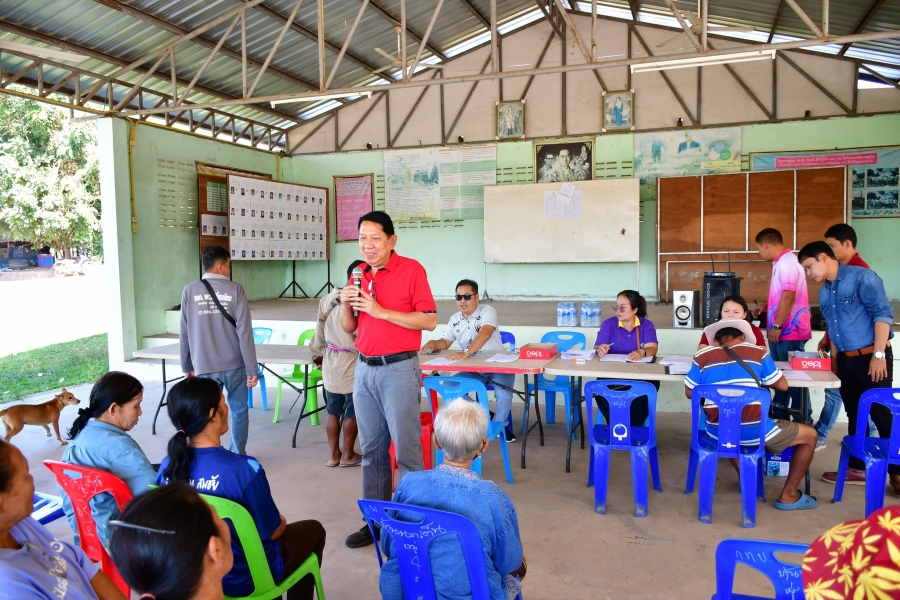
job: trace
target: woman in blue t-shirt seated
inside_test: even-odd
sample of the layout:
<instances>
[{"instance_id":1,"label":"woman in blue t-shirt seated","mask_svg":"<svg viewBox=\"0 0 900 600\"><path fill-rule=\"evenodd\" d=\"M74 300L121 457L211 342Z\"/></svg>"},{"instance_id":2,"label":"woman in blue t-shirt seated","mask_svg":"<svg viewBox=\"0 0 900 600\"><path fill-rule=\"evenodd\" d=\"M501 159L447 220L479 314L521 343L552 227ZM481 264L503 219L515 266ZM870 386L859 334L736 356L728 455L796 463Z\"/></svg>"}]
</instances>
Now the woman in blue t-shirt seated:
<instances>
[{"instance_id":1,"label":"woman in blue t-shirt seated","mask_svg":"<svg viewBox=\"0 0 900 600\"><path fill-rule=\"evenodd\" d=\"M126 583L145 600L180 600L223 599L223 578L234 566L230 532L227 525L189 484L178 482L151 490L130 502L118 520L112 521L111 550L114 562Z\"/></svg>"},{"instance_id":2,"label":"woman in blue t-shirt seated","mask_svg":"<svg viewBox=\"0 0 900 600\"><path fill-rule=\"evenodd\" d=\"M525 575L526 567L515 509L509 497L493 482L481 480L471 469L472 462L488 445L487 436L488 416L479 403L457 400L442 408L435 417L435 444L444 451L444 462L435 469L408 473L398 484L393 500L397 502L455 513L472 520L481 535L490 600L512 600L519 592L519 583ZM463 555L458 542L452 536L441 536L429 546L429 556L437 598L471 599L472 595ZM384 600L403 600L397 555L388 532L381 534L382 549L387 557L380 575L380 590Z\"/></svg>"},{"instance_id":3,"label":"woman in blue t-shirt seated","mask_svg":"<svg viewBox=\"0 0 900 600\"><path fill-rule=\"evenodd\" d=\"M658 351L658 340L654 324L647 317L645 298L633 290L624 290L618 294L614 308L616 316L604 320L598 333L594 347L599 359L608 354L626 355L628 361L643 361L648 357L655 357ZM631 426L641 426L649 416L648 398L642 395L631 402L630 409ZM609 420L609 402L601 396L595 395L596 404L608 423ZM660 386L660 381L648 381L658 390Z\"/></svg>"},{"instance_id":4,"label":"woman in blue t-shirt seated","mask_svg":"<svg viewBox=\"0 0 900 600\"><path fill-rule=\"evenodd\" d=\"M249 513L257 527L275 583L296 570L314 551L320 564L325 543L325 530L317 520L307 520L288 524L275 505L264 470L254 458L230 452L221 446L221 438L228 430L228 408L220 384L213 379L192 377L177 383L169 392L167 398L169 416L177 431L168 444L168 455L163 461L156 479L157 485L178 481L188 482L201 493L224 498L242 505ZM222 582L226 596L249 596L255 591L246 558L230 521L234 566ZM312 575L307 575L287 592L288 600L312 600L315 587Z\"/></svg>"},{"instance_id":5,"label":"woman in blue t-shirt seated","mask_svg":"<svg viewBox=\"0 0 900 600\"><path fill-rule=\"evenodd\" d=\"M27 460L15 446L0 440L0 597L22 599L63 598L72 600L125 600L125 596L108 577L100 571L100 567L92 562L79 547L57 539L42 525L30 517L33 509L34 480L29 472Z\"/></svg>"}]
</instances>

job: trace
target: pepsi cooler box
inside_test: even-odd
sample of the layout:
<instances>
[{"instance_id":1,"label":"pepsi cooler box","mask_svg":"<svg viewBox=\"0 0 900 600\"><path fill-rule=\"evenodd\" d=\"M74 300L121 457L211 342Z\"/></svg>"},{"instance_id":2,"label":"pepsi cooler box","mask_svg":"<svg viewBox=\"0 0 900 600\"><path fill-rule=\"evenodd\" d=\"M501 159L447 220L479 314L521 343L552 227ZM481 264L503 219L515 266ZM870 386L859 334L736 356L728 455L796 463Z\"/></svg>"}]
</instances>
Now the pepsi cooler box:
<instances>
[{"instance_id":1,"label":"pepsi cooler box","mask_svg":"<svg viewBox=\"0 0 900 600\"><path fill-rule=\"evenodd\" d=\"M772 476L787 477L789 470L789 462L795 447L790 447L779 454L773 454L766 452L766 476Z\"/></svg>"},{"instance_id":2,"label":"pepsi cooler box","mask_svg":"<svg viewBox=\"0 0 900 600\"><path fill-rule=\"evenodd\" d=\"M831 358L821 358L818 353L810 352L795 352L791 356L791 367L795 370L808 370L831 371Z\"/></svg>"},{"instance_id":3,"label":"pepsi cooler box","mask_svg":"<svg viewBox=\"0 0 900 600\"><path fill-rule=\"evenodd\" d=\"M543 360L554 358L558 353L558 347L556 343L529 343L520 348L520 359Z\"/></svg>"}]
</instances>

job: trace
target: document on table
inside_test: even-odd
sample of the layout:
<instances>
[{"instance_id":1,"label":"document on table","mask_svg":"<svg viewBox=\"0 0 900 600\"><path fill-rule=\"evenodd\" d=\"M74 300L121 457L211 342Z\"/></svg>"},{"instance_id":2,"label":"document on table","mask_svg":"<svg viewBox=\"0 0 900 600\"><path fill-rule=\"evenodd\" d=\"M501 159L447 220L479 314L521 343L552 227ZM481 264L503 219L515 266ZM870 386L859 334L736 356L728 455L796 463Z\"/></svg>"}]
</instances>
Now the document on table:
<instances>
[{"instance_id":1,"label":"document on table","mask_svg":"<svg viewBox=\"0 0 900 600\"><path fill-rule=\"evenodd\" d=\"M692 366L692 363L679 362L681 363L671 363L667 365L668 369L668 374L675 375L686 375L690 370Z\"/></svg>"},{"instance_id":2,"label":"document on table","mask_svg":"<svg viewBox=\"0 0 900 600\"><path fill-rule=\"evenodd\" d=\"M503 353L497 353L486 359L485 362L489 362L508 363L514 362L519 359L519 354Z\"/></svg>"},{"instance_id":3,"label":"document on table","mask_svg":"<svg viewBox=\"0 0 900 600\"><path fill-rule=\"evenodd\" d=\"M783 371L791 371L793 370L790 362L788 361L774 361L777 368L778 368Z\"/></svg>"},{"instance_id":4,"label":"document on table","mask_svg":"<svg viewBox=\"0 0 900 600\"><path fill-rule=\"evenodd\" d=\"M588 350L580 350L570 349L572 350L565 351L561 353L561 358L568 360L574 359L579 360L591 360L595 356L596 352L594 349Z\"/></svg>"},{"instance_id":5,"label":"document on table","mask_svg":"<svg viewBox=\"0 0 900 600\"><path fill-rule=\"evenodd\" d=\"M784 375L787 380L796 380L811 381L813 378L808 374L802 371L795 371L792 370L788 371L784 371Z\"/></svg>"},{"instance_id":6,"label":"document on table","mask_svg":"<svg viewBox=\"0 0 900 600\"><path fill-rule=\"evenodd\" d=\"M644 363L648 363L652 362L653 358L652 356L648 356L637 360L629 360L627 354L607 354L598 359L602 362L621 362Z\"/></svg>"},{"instance_id":7,"label":"document on table","mask_svg":"<svg viewBox=\"0 0 900 600\"><path fill-rule=\"evenodd\" d=\"M458 360L451 360L447 358L443 357L438 357L423 363L419 366L446 366L454 364L458 362Z\"/></svg>"},{"instance_id":8,"label":"document on table","mask_svg":"<svg viewBox=\"0 0 900 600\"><path fill-rule=\"evenodd\" d=\"M693 360L693 356L677 355L671 355L665 357L658 361L658 364L663 365L674 365L687 364L689 367Z\"/></svg>"}]
</instances>

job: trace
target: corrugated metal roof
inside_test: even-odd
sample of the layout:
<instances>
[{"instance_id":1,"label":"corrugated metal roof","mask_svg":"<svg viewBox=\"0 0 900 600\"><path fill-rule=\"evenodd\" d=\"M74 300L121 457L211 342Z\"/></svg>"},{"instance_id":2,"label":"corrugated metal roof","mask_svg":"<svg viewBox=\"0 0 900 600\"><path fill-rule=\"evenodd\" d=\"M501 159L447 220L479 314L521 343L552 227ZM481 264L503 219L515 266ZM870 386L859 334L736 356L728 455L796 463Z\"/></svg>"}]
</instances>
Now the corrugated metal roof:
<instances>
[{"instance_id":1,"label":"corrugated metal roof","mask_svg":"<svg viewBox=\"0 0 900 600\"><path fill-rule=\"evenodd\" d=\"M0 38L42 46L32 38L4 31L3 20L32 32L57 38L129 63L175 40L179 35L153 22L154 18L188 32L243 5L242 0L0 0ZM257 96L300 92L318 86L317 1L304 0L293 22L308 33L289 28L253 95ZM397 51L395 25L384 13L395 19L400 19L400 0L370 0L331 87L347 87L375 80L369 69L383 67L389 61L373 49L379 47L391 54ZM463 0L445 0L428 43L442 53L453 54L454 47L485 33L486 27ZM284 26L283 20L294 8L295 0L269 0L247 12L246 25L249 57L263 63ZM755 36L767 35L781 0L709 0L710 22L728 25L750 25L759 29ZM214 57L197 82L208 91L194 90L189 99L196 102L217 100L212 90L234 98L242 95L241 61L221 53ZM360 0L327 0L325 7L326 38L332 45L325 55L329 72L334 66L337 50L345 41L361 4ZM197 40L179 44L175 54L178 78L188 82L202 66L214 45L231 24L230 18L205 32L206 47ZM877 0L830 0L830 33L839 35L853 34ZM227 107L224 112L285 128L298 122L298 113L311 109L308 101L279 105L277 112L252 105ZM900 65L900 39L856 43L846 55ZM406 0L408 29L424 35L438 0ZM900 0L886 0L865 28L864 32L900 29ZM812 37L804 22L786 5L776 30L779 35L800 38ZM536 9L533 0L496 0L500 23ZM664 0L643 0L639 8L656 23L672 17ZM158 67L159 77L151 77L144 86L162 93L171 93L168 59ZM92 58L77 66L104 76L116 72L120 66L101 58ZM1 69L8 74L27 66L28 60L3 52ZM822 0L797 0L813 21L821 22ZM233 28L225 42L226 47L240 53L241 33L239 24ZM64 68L44 68L43 79L50 86L66 75ZM490 0L468 0L485 19L490 17ZM628 0L601 0L601 6L622 8L621 14L629 14ZM118 1L149 16L133 16L112 8ZM407 36L407 51L410 61L420 45L413 35ZM675 0L678 8L697 11L697 0ZM118 78L135 83L142 75L133 71ZM256 79L258 68L248 66L248 86ZM114 86L113 97L119 100L127 93L125 88ZM98 97L105 98L105 89L98 91ZM149 67L155 61L146 61L142 66ZM81 85L91 85L85 77ZM426 50L423 59L433 54Z\"/></svg>"}]
</instances>

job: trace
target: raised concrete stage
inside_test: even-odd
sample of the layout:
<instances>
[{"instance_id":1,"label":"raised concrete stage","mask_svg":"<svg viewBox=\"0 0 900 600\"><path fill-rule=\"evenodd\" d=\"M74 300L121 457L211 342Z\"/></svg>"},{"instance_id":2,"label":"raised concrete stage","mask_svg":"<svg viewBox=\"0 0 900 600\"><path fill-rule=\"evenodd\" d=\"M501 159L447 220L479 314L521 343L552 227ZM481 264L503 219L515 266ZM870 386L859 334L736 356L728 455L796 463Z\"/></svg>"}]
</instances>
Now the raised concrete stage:
<instances>
[{"instance_id":1,"label":"raised concrete stage","mask_svg":"<svg viewBox=\"0 0 900 600\"><path fill-rule=\"evenodd\" d=\"M596 338L598 328L567 327L556 328L556 301L501 301L486 302L498 310L502 330L515 334L518 345L539 341L542 335L549 331L565 329L585 333L589 347ZM250 301L254 326L273 328L272 344L294 344L302 332L315 327L319 299L286 299ZM703 330L672 327L672 305L649 302L647 315L657 328L660 342L660 356L675 354L691 355L695 352ZM690 402L685 398L682 384L663 382L659 393L658 410L669 412L690 412ZM167 333L143 338L142 348L173 343L178 339L180 311L167 311ZM440 338L450 318L457 310L456 301L440 300L438 304L438 327L432 332L423 332L423 341ZM161 372L158 361L130 361L126 368L142 379L159 380ZM824 400L824 392L819 389L812 389L811 394L814 416L818 414ZM613 316L612 301L603 301L601 305L603 319ZM266 365L278 372L288 373L293 370L293 365ZM813 332L813 337L806 348L814 349L823 332ZM178 365L166 365L170 378L178 371ZM270 376L266 386L275 387L277 380ZM561 405L563 398L557 394L556 402ZM522 389L522 382L519 377L516 388Z\"/></svg>"}]
</instances>

